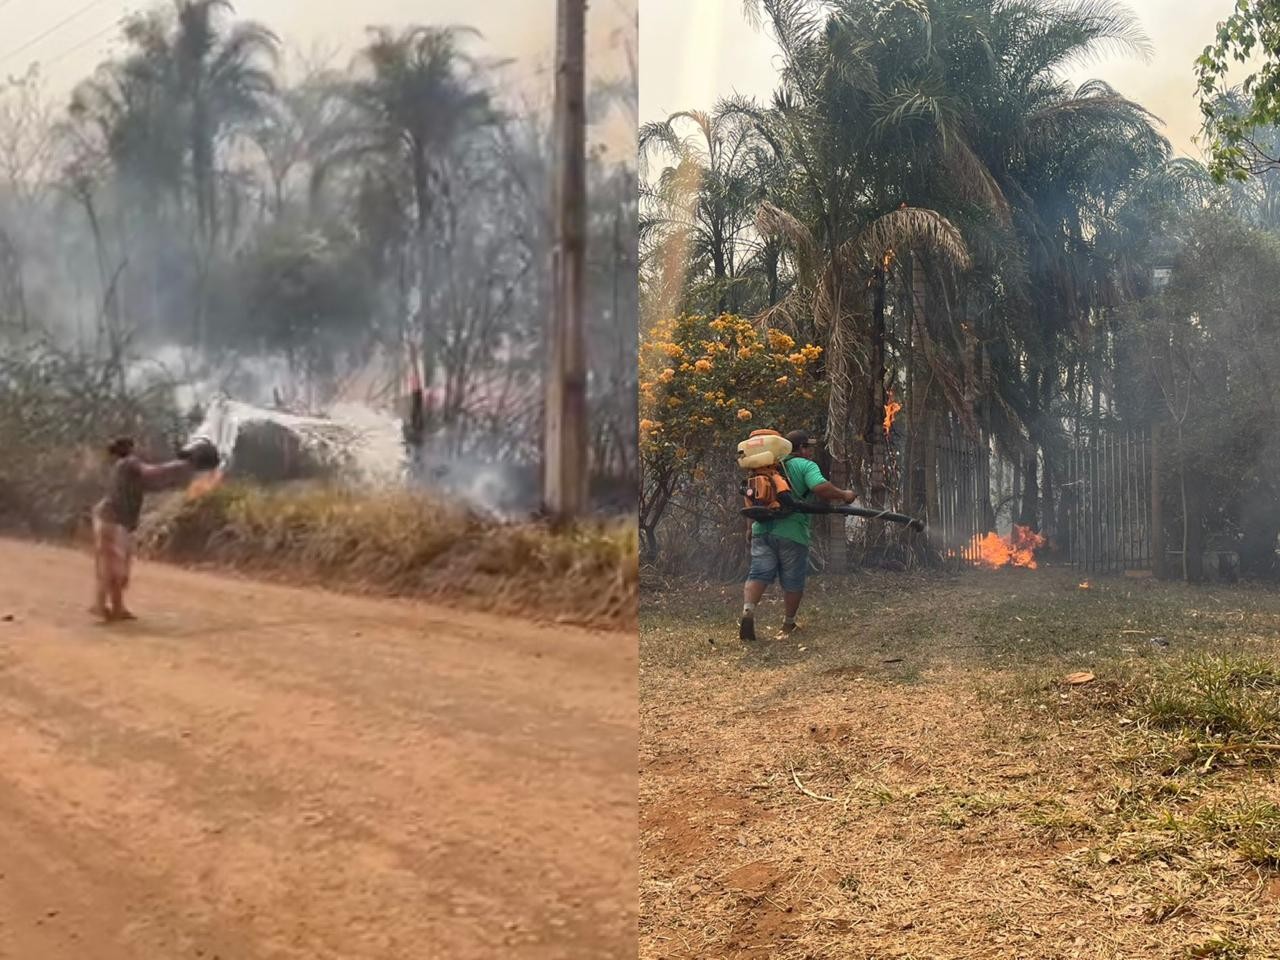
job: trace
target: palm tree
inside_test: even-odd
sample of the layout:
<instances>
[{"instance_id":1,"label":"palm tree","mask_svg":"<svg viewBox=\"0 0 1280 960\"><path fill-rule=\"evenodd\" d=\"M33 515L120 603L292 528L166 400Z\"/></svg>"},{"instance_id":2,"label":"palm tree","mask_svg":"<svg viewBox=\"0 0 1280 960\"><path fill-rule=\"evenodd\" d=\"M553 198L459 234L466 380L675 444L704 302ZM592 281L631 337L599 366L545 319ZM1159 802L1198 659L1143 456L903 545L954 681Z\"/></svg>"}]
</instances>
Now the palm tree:
<instances>
[{"instance_id":1,"label":"palm tree","mask_svg":"<svg viewBox=\"0 0 1280 960\"><path fill-rule=\"evenodd\" d=\"M718 313L737 311L743 300L738 290L741 273L756 244L751 228L756 208L763 198L761 174L766 168L769 148L741 104L727 99L710 112L694 110L678 112L663 120L642 125L638 139L643 174L648 182L644 238L650 254L688 265L685 271L669 270L670 282L693 287L694 309L713 309ZM669 161L654 178L648 177L647 162L657 153Z\"/></svg>"},{"instance_id":2,"label":"palm tree","mask_svg":"<svg viewBox=\"0 0 1280 960\"><path fill-rule=\"evenodd\" d=\"M430 310L428 286L433 219L446 186L449 166L468 137L498 122L498 114L482 74L487 65L463 51L461 41L479 34L468 28L413 26L399 32L377 27L357 59L361 77L342 86L342 93L351 107L349 119L332 127L320 145L328 156L317 176L317 184L344 167L374 161L408 180L416 250L419 330L426 334ZM429 380L435 372L430 343L424 343L424 364Z\"/></svg>"},{"instance_id":3,"label":"palm tree","mask_svg":"<svg viewBox=\"0 0 1280 960\"><path fill-rule=\"evenodd\" d=\"M276 90L272 69L276 64L278 40L273 32L254 22L237 21L224 29L220 18L235 13L231 0L174 0L176 23L169 38L177 96L186 107L188 146L199 228L207 244L217 243L220 231L215 148L220 138L235 128L254 121L264 113Z\"/></svg>"},{"instance_id":4,"label":"palm tree","mask_svg":"<svg viewBox=\"0 0 1280 960\"><path fill-rule=\"evenodd\" d=\"M102 238L100 211L93 204L94 191L103 183L113 186L124 238L134 237L144 248L145 293L153 318L161 316L162 291L174 289L175 241L189 235L197 248L179 269L199 275L196 288L176 298L194 305L193 326L196 341L202 340L207 294L203 281L211 266L209 253L222 239L219 181L228 182L226 194L235 200L235 181L219 171L218 145L260 116L276 88L269 68L274 65L276 37L264 28L245 21L222 26L222 16L235 12L228 0L175 0L171 10L156 10L127 20L122 30L129 49L125 57L105 63L73 93L66 126L74 145L73 192L84 205L96 238ZM194 229L185 232L178 224L188 216L187 195L194 195Z\"/></svg>"},{"instance_id":5,"label":"palm tree","mask_svg":"<svg viewBox=\"0 0 1280 960\"><path fill-rule=\"evenodd\" d=\"M306 190L305 204L308 217L317 215L329 157L325 149L330 131L346 124L349 105L345 98L335 95L337 80L321 72L313 75L294 86L281 90L257 122L248 132L249 138L261 152L269 181L267 195L271 215L277 218L283 216L290 201L291 181L305 176Z\"/></svg>"},{"instance_id":6,"label":"palm tree","mask_svg":"<svg viewBox=\"0 0 1280 960\"><path fill-rule=\"evenodd\" d=\"M1058 384L1062 346L1084 337L1100 309L1114 299L1117 264L1100 256L1107 223L1134 183L1168 159L1168 144L1153 131L1153 117L1100 83L1072 90L1059 79L1061 67L1106 44L1143 53L1148 46L1131 14L1108 0L1049 5L1038 0L929 0L915 4L883 0L748 0L748 10L769 22L783 52L782 84L770 109L756 112L761 130L793 172L787 191L761 218L761 228L789 237L798 290L768 317L771 322L813 322L827 341L832 386L828 430L833 452L841 451L846 422L857 423L874 456L884 363L889 286L909 272L914 294L898 315L910 318L898 337L912 363L923 362L951 411L973 431L980 388L974 345L979 340L999 375L983 407L1013 449L1047 445L1053 433L1049 406ZM913 213L885 223L924 231L883 237L880 257L858 237L904 203ZM964 278L952 279L946 260L962 265L971 253L977 267ZM1035 457L1027 454L1028 505L1037 491ZM898 251L910 271L891 269L884 253ZM913 318L930 298L936 306L922 324ZM865 391L852 391L852 372L866 379ZM840 254L858 250L861 263Z\"/></svg>"},{"instance_id":7,"label":"palm tree","mask_svg":"<svg viewBox=\"0 0 1280 960\"><path fill-rule=\"evenodd\" d=\"M893 251L920 250L930 263L967 267L970 257L958 228L938 211L920 205L910 191L907 176L915 165L935 155L949 169L978 170L977 181L987 186L989 179L973 160L972 153L945 110L925 108L911 98L902 73L905 64L921 63L929 43L899 31L907 50L883 42L888 19L898 15L891 5L805 3L794 0L757 0L749 9L767 16L783 53L782 83L769 109L745 109L763 138L794 172L771 202L761 205L757 223L761 235L786 241L795 277L793 292L768 311L764 319L821 338L826 346L826 375L831 385L826 435L832 455L858 473L865 457L874 462L882 442L879 425L885 394L887 286ZM850 449L851 430L863 443ZM856 389L857 378L864 379L865 390Z\"/></svg>"}]
</instances>

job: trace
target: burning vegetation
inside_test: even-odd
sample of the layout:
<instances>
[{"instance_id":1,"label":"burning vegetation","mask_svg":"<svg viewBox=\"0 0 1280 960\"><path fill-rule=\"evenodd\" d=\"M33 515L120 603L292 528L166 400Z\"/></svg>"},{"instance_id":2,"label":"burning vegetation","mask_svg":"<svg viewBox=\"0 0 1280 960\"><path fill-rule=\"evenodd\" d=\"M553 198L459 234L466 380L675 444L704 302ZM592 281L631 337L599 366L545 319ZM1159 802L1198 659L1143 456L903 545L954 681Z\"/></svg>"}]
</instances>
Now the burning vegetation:
<instances>
[{"instance_id":1,"label":"burning vegetation","mask_svg":"<svg viewBox=\"0 0 1280 960\"><path fill-rule=\"evenodd\" d=\"M884 417L883 421L884 433L887 441L891 436L893 425L897 415L902 409L902 404L897 401L893 388L888 388L884 409Z\"/></svg>"},{"instance_id":2,"label":"burning vegetation","mask_svg":"<svg viewBox=\"0 0 1280 960\"><path fill-rule=\"evenodd\" d=\"M990 532L981 537L975 537L970 545L970 558L980 566L989 569L997 569L1005 567L1019 567L1032 570L1037 569L1036 551L1042 549L1046 543L1046 538L1025 526L1015 525L1011 537L1003 538L995 532Z\"/></svg>"}]
</instances>

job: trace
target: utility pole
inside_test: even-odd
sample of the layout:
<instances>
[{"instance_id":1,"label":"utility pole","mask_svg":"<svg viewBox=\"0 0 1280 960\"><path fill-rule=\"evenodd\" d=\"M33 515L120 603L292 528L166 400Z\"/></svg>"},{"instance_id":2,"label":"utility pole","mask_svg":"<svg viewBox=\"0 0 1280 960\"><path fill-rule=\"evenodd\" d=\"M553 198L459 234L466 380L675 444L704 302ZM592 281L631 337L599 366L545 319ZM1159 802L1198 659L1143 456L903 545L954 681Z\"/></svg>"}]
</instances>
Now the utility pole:
<instances>
[{"instance_id":1,"label":"utility pole","mask_svg":"<svg viewBox=\"0 0 1280 960\"><path fill-rule=\"evenodd\" d=\"M588 477L585 347L583 334L586 182L585 177L585 103L584 80L586 0L558 0L555 105L555 238L550 352L551 362L546 395L543 498L546 511L558 522L573 520L585 511Z\"/></svg>"}]
</instances>

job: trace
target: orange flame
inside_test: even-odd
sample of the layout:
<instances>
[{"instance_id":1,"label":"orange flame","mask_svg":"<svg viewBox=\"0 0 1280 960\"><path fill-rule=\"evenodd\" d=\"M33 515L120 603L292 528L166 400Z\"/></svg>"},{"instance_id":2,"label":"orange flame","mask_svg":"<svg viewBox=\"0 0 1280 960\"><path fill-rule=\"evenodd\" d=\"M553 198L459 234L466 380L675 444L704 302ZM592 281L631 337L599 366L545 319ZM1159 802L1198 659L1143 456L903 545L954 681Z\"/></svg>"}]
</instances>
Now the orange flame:
<instances>
[{"instance_id":1,"label":"orange flame","mask_svg":"<svg viewBox=\"0 0 1280 960\"><path fill-rule=\"evenodd\" d=\"M902 404L896 400L893 390L890 388L887 392L886 402L885 402L883 426L886 439L890 436L892 426L896 416L902 410Z\"/></svg>"},{"instance_id":2,"label":"orange flame","mask_svg":"<svg viewBox=\"0 0 1280 960\"><path fill-rule=\"evenodd\" d=\"M221 485L223 477L221 469L196 476L189 485L186 492L186 500L193 500L206 495Z\"/></svg>"},{"instance_id":3,"label":"orange flame","mask_svg":"<svg viewBox=\"0 0 1280 960\"><path fill-rule=\"evenodd\" d=\"M1036 569L1035 551L1045 544L1046 538L1023 526L1015 525L1013 535L1008 541L993 531L980 538L974 537L971 547L977 561L984 566L993 569L1009 566L1024 567L1028 569Z\"/></svg>"}]
</instances>

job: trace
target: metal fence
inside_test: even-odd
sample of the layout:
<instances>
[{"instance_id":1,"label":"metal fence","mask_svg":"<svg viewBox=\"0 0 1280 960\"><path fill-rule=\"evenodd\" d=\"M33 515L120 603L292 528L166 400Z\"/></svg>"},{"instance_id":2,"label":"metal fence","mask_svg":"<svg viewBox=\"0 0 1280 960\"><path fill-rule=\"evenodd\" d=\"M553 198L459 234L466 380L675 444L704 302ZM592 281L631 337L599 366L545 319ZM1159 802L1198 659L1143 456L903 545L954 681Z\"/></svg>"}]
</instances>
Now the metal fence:
<instances>
[{"instance_id":1,"label":"metal fence","mask_svg":"<svg viewBox=\"0 0 1280 960\"><path fill-rule=\"evenodd\" d=\"M1143 432L1103 435L1094 440L1083 438L1073 446L1069 458L1068 475L1061 488L1066 523L1059 535L1066 538L1069 558L1073 566L1089 572L1110 573L1152 569L1151 478L1151 439Z\"/></svg>"},{"instance_id":2,"label":"metal fence","mask_svg":"<svg viewBox=\"0 0 1280 960\"><path fill-rule=\"evenodd\" d=\"M927 519L929 544L938 555L957 563L977 561L976 541L993 528L991 505L990 451L985 444L971 440L957 429L936 443L930 460L933 472L931 480L918 472L915 478L916 494L920 501L928 501L927 490L934 491L935 501ZM904 543L897 528L881 529L859 518L824 517L823 533L817 539L823 546L815 552L815 565L824 569L838 564L852 570L874 555L902 555ZM883 464L885 493L882 506L893 511L919 513L904 501L905 446L897 443L888 446ZM871 467L866 464L863 476L849 481L863 491L872 487Z\"/></svg>"},{"instance_id":3,"label":"metal fence","mask_svg":"<svg viewBox=\"0 0 1280 960\"><path fill-rule=\"evenodd\" d=\"M930 540L948 557L963 562L975 562L978 558L977 543L993 526L994 519L991 514L990 450L985 444L975 443L960 433L940 441L936 449L937 515L928 517Z\"/></svg>"}]
</instances>

